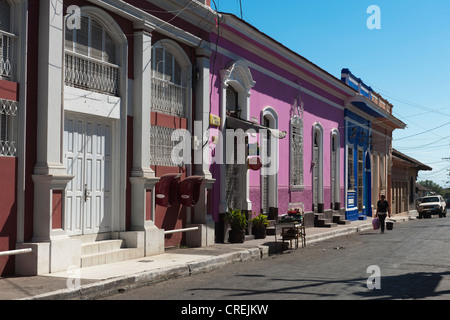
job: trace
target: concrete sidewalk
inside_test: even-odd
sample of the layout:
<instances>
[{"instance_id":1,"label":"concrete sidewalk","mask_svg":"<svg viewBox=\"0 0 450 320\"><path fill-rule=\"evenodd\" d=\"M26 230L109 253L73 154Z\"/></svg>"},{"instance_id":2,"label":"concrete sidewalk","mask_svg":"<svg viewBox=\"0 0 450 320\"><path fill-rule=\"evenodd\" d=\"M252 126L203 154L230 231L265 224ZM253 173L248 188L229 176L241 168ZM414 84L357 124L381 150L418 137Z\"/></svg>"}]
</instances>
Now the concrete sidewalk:
<instances>
[{"instance_id":1,"label":"concrete sidewalk","mask_svg":"<svg viewBox=\"0 0 450 320\"><path fill-rule=\"evenodd\" d=\"M202 248L170 249L163 254L104 265L81 268L41 276L0 278L0 300L24 299L28 300L73 299L93 299L102 296L173 278L185 277L223 267L228 264L263 259L276 252L275 245L280 243L280 236L275 243L275 236L267 236L266 239L256 240L248 240L242 244L216 244L210 247ZM306 242L307 246L319 241L360 232L372 230L372 218L365 220L355 221L347 225L339 225L333 228L306 228ZM416 214L412 212L409 214L397 215L391 219L397 223L408 221L416 218Z\"/></svg>"}]
</instances>

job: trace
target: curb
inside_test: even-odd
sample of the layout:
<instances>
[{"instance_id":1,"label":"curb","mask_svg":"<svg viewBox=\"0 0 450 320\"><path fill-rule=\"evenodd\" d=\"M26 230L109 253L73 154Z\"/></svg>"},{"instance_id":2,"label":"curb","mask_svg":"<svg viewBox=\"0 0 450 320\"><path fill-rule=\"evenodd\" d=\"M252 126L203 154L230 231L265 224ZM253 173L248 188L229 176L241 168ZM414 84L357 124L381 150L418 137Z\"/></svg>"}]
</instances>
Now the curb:
<instances>
[{"instance_id":1,"label":"curb","mask_svg":"<svg viewBox=\"0 0 450 320\"><path fill-rule=\"evenodd\" d=\"M247 248L231 253L227 253L204 260L181 264L170 267L153 270L125 276L117 277L88 284L69 289L63 289L20 299L18 300L84 300L95 299L132 289L171 279L181 278L212 271L233 263L240 262L257 261L269 257L269 246L261 245L254 248ZM335 230L315 235L306 236L306 242L309 244L366 231L373 230L372 223L367 223L358 226ZM414 217L397 217L391 221L398 223L417 219Z\"/></svg>"},{"instance_id":2,"label":"curb","mask_svg":"<svg viewBox=\"0 0 450 320\"><path fill-rule=\"evenodd\" d=\"M335 230L321 234L316 235L306 236L306 243L314 243L334 238L353 234L365 231L368 231L373 229L372 224L365 224L355 227L350 227L343 229L339 230Z\"/></svg>"},{"instance_id":3,"label":"curb","mask_svg":"<svg viewBox=\"0 0 450 320\"><path fill-rule=\"evenodd\" d=\"M194 262L162 269L149 271L126 276L118 277L89 284L79 286L72 289L63 289L30 297L19 299L22 300L80 300L95 299L124 291L141 287L166 280L180 278L211 271L225 266L232 263L239 262L255 261L260 260L268 256L268 247L260 246L257 248L250 248L239 251L218 256L202 261Z\"/></svg>"}]
</instances>

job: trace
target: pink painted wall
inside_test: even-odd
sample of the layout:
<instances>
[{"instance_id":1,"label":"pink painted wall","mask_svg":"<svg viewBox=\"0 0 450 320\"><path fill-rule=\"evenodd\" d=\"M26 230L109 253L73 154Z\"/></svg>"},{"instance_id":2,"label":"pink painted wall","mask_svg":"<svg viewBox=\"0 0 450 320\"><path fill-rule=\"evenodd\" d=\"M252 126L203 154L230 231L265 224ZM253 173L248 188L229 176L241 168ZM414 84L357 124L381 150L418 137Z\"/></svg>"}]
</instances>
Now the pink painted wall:
<instances>
[{"instance_id":1,"label":"pink painted wall","mask_svg":"<svg viewBox=\"0 0 450 320\"><path fill-rule=\"evenodd\" d=\"M331 176L330 172L331 162L331 133L332 129L338 129L340 134L340 199L341 207L344 203L344 137L345 139L343 101L326 90L319 88L274 64L261 58L255 54L226 40L221 38L218 45L237 55L247 62L258 65L258 70L250 66L250 71L256 84L251 90L250 103L250 121L253 117L261 121L261 112L265 107L269 106L276 110L278 117L278 130L288 131L288 136L279 141L278 201L279 214L286 213L290 202L304 202L306 211L311 211L313 202L312 187L312 172L311 168L312 154L312 139L314 123L319 122L323 128L323 169L324 203L325 209L331 208ZM292 191L289 186L290 178L289 164L290 158L290 118L294 115L293 104L299 93L298 89L280 80L279 77L294 83L300 82L301 86L337 104L343 108L339 108L305 93L300 93L304 104L304 152L303 156L304 166L304 191ZM218 53L211 60L211 78L213 86L211 101L212 108L210 113L220 116L220 71L230 66L235 60L225 55ZM250 171L250 198L253 212L261 212L260 171ZM213 188L214 217L218 215L218 205L220 198L218 181ZM210 167L214 177L220 181L219 166L214 164ZM322 85L331 86L325 82L319 80ZM275 73L276 77L270 76L268 72ZM266 71L259 71L261 67ZM213 36L212 42L216 41Z\"/></svg>"}]
</instances>

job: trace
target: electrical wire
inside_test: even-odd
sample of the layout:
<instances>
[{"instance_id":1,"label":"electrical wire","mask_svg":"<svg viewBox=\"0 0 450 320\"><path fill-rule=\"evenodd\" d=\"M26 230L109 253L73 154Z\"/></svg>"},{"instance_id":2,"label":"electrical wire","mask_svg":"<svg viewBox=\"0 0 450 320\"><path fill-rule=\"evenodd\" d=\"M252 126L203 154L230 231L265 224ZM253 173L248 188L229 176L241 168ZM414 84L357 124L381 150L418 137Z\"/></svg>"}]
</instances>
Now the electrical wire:
<instances>
[{"instance_id":1,"label":"electrical wire","mask_svg":"<svg viewBox=\"0 0 450 320\"><path fill-rule=\"evenodd\" d=\"M408 101L405 99L396 97L387 91L371 84L367 83L368 85L377 89L380 91L384 92L383 95L407 105L415 107L419 109L441 114L441 115L450 116L449 114L439 112L439 110L447 109L450 108L449 106L441 108L435 109L429 108L413 102Z\"/></svg>"},{"instance_id":2,"label":"electrical wire","mask_svg":"<svg viewBox=\"0 0 450 320\"><path fill-rule=\"evenodd\" d=\"M450 122L448 122L442 125L428 130L423 132L408 136L396 139L394 140L397 141L407 139L413 137L427 133L428 133L437 129L441 128L450 124Z\"/></svg>"}]
</instances>

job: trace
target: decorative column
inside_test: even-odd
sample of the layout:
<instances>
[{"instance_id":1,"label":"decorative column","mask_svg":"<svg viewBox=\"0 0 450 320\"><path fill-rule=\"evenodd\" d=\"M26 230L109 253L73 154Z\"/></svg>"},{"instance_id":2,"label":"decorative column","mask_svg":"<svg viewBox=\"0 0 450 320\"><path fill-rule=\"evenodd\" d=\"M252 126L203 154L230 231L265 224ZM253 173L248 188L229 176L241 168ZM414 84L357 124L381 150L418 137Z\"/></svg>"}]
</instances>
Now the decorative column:
<instances>
[{"instance_id":1,"label":"decorative column","mask_svg":"<svg viewBox=\"0 0 450 320\"><path fill-rule=\"evenodd\" d=\"M147 22L144 21L134 24L134 94L133 117L133 165L130 178L131 186L131 230L137 232L144 232L143 240L144 252L146 256L163 252L164 250L164 230L157 228L154 223L154 186L159 180L150 166L150 145L149 141L150 137L151 114L150 110L151 106L151 83L152 61L152 32L155 27ZM152 213L147 217L147 212Z\"/></svg>"},{"instance_id":2,"label":"decorative column","mask_svg":"<svg viewBox=\"0 0 450 320\"><path fill-rule=\"evenodd\" d=\"M194 136L198 139L200 144L194 152L194 169L195 175L203 176L206 181L204 184L204 188L201 193L199 201L193 209L193 219L189 227L198 227L200 231L186 233L186 240L188 245L202 247L215 244L215 224L212 218L212 214L208 211L210 208L207 201L207 194L211 189L215 181L209 169L209 164L203 160L203 154L204 148L208 148L209 136L207 134L209 127L209 118L210 112L209 103L210 81L210 57L212 53L209 46L196 48L196 63L198 79L196 87L196 111L195 115Z\"/></svg>"},{"instance_id":3,"label":"decorative column","mask_svg":"<svg viewBox=\"0 0 450 320\"><path fill-rule=\"evenodd\" d=\"M62 2L58 0L41 0L39 11L39 40L38 77L38 94L37 107L38 111L37 124L37 162L34 169L33 179L34 183L33 243L18 244L18 248L33 247L33 254L18 256L16 261L18 274L42 274L65 270L70 266L80 264L81 248L81 242L68 237L64 230L60 220L63 213L64 193L66 185L74 176L69 176L63 163L62 154L63 111L62 104L64 45L64 7ZM58 214L58 221L51 221L54 213Z\"/></svg>"}]
</instances>

